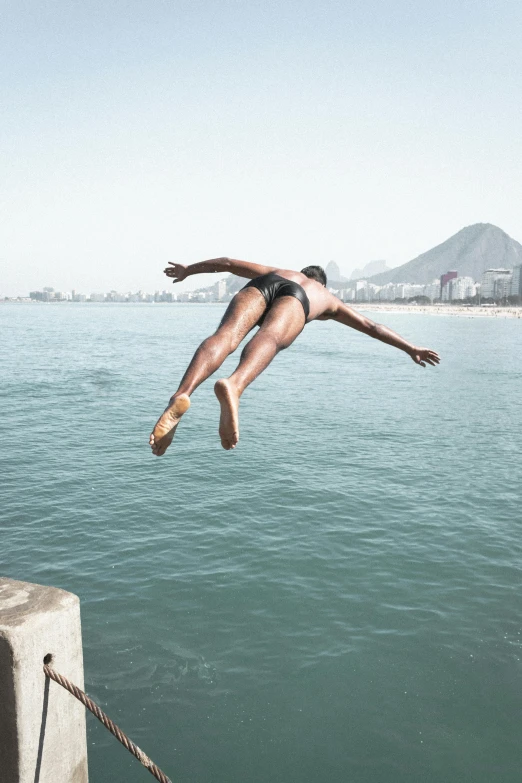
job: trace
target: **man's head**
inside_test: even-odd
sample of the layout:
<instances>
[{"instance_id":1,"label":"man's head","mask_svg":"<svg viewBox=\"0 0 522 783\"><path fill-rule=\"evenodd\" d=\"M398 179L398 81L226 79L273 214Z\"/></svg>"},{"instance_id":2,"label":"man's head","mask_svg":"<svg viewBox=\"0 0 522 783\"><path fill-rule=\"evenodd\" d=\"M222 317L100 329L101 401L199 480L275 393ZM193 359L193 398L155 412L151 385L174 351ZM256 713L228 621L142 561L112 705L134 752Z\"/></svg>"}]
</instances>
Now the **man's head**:
<instances>
[{"instance_id":1,"label":"man's head","mask_svg":"<svg viewBox=\"0 0 522 783\"><path fill-rule=\"evenodd\" d=\"M327 281L326 274L322 267L316 265L308 266L301 270L301 273L311 279L315 280L321 284L326 287Z\"/></svg>"}]
</instances>

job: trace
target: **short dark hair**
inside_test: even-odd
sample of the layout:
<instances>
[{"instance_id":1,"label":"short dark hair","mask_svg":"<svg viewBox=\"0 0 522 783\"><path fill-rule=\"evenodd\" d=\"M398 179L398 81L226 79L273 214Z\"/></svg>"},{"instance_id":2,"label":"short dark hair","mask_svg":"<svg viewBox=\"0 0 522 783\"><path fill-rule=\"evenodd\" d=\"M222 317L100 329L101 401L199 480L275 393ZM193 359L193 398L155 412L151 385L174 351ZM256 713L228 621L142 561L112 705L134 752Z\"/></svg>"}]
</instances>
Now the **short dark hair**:
<instances>
[{"instance_id":1,"label":"short dark hair","mask_svg":"<svg viewBox=\"0 0 522 783\"><path fill-rule=\"evenodd\" d=\"M301 270L301 273L308 277L308 278L313 279L320 283L326 287L327 281L327 277L325 272L323 268L319 266L315 265L310 265Z\"/></svg>"}]
</instances>

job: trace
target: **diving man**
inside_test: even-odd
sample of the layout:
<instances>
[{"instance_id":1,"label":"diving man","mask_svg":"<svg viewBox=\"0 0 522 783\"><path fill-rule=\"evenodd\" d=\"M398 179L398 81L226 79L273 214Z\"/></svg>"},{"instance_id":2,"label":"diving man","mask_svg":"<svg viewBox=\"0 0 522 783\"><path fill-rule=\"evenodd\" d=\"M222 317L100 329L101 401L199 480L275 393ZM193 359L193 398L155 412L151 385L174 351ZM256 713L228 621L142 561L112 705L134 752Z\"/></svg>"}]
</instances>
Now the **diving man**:
<instances>
[{"instance_id":1,"label":"diving man","mask_svg":"<svg viewBox=\"0 0 522 783\"><path fill-rule=\"evenodd\" d=\"M437 353L428 349L414 346L386 327L375 323L352 309L327 290L325 272L320 266L308 266L300 272L226 258L218 258L186 266L173 262L163 271L177 283L194 274L214 272L228 272L251 280L232 299L216 332L199 346L166 409L157 421L149 440L153 453L162 456L172 441L180 419L190 406L190 395L204 381L215 372L255 326L261 327L243 349L238 366L229 378L218 380L214 387L221 409L219 432L223 449L234 449L239 439L238 407L240 398L246 388L270 363L279 351L290 346L309 321L332 319L397 348L408 354L416 364L436 366L441 361Z\"/></svg>"}]
</instances>

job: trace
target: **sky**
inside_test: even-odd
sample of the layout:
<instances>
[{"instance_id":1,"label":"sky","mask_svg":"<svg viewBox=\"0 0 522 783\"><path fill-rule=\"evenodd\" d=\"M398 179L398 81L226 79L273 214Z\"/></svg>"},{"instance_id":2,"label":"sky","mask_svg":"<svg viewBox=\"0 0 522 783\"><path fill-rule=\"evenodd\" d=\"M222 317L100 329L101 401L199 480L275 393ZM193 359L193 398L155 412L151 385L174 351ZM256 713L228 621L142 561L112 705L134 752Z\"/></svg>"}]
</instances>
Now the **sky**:
<instances>
[{"instance_id":1,"label":"sky","mask_svg":"<svg viewBox=\"0 0 522 783\"><path fill-rule=\"evenodd\" d=\"M344 275L374 259L385 259L392 267L406 262L474 222L490 222L522 242L522 4L517 0L436 1L318 0L112 0L108 3L88 0L11 0L0 5L0 296L17 296L45 286L88 293L113 289L153 291L171 286L161 272L169 260L184 263L224 256L293 268L336 260ZM191 289L215 281L215 277L191 278L180 286Z\"/></svg>"}]
</instances>

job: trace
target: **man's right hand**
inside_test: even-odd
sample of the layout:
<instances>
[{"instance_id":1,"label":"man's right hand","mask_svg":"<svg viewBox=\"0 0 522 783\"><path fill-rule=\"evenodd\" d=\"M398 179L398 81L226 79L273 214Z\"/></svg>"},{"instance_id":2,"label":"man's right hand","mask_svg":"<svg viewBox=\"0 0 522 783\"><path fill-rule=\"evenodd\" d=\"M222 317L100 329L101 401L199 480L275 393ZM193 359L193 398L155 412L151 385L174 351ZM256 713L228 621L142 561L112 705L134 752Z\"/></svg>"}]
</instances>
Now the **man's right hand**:
<instances>
[{"instance_id":1,"label":"man's right hand","mask_svg":"<svg viewBox=\"0 0 522 783\"><path fill-rule=\"evenodd\" d=\"M184 265L174 262L167 262L171 265L164 269L164 273L169 277L174 278L172 283L180 282L184 280L188 275L188 267Z\"/></svg>"}]
</instances>

